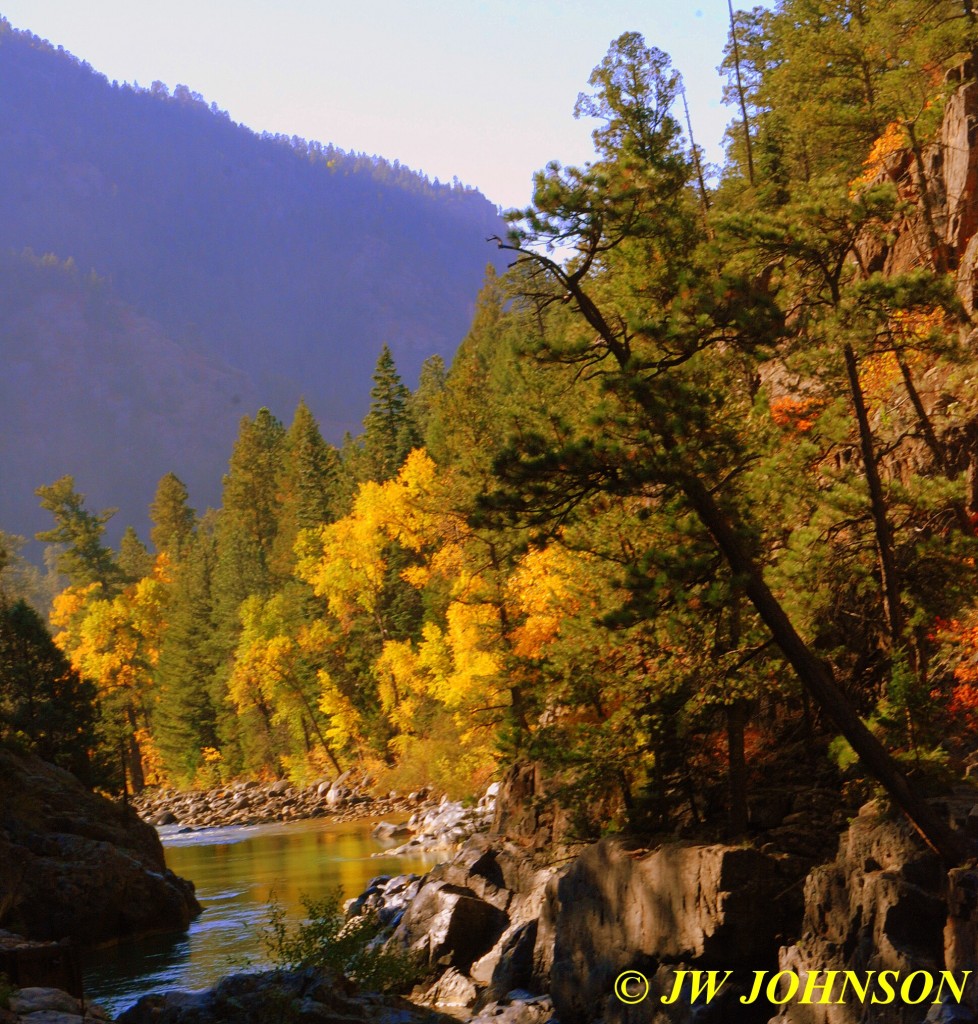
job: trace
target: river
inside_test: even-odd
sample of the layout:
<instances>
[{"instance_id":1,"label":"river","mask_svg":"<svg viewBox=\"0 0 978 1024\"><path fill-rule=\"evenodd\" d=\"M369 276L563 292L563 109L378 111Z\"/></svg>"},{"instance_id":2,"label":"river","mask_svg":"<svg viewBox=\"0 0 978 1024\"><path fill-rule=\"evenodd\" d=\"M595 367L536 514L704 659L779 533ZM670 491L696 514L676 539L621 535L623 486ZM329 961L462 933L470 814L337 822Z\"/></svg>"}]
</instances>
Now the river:
<instances>
[{"instance_id":1,"label":"river","mask_svg":"<svg viewBox=\"0 0 978 1024\"><path fill-rule=\"evenodd\" d=\"M369 819L334 825L323 818L278 824L206 829L182 834L174 827L160 828L168 866L180 876L193 880L203 911L186 932L155 936L87 953L85 965L86 997L117 1014L145 993L175 988L194 989L206 987L232 971L268 965L260 936L270 899L282 905L291 921L303 918L300 896L319 897L340 886L346 899L359 894L376 874L423 873L435 864L436 857L372 857L384 847L369 835L375 823Z\"/></svg>"}]
</instances>

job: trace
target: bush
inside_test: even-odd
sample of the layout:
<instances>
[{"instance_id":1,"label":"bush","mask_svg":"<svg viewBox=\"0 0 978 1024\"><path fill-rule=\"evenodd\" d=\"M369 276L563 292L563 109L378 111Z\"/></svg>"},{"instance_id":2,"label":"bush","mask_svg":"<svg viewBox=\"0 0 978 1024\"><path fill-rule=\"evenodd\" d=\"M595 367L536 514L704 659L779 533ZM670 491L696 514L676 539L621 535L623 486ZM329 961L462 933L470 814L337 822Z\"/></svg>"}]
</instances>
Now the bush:
<instances>
[{"instance_id":1,"label":"bush","mask_svg":"<svg viewBox=\"0 0 978 1024\"><path fill-rule=\"evenodd\" d=\"M268 924L262 937L264 949L277 967L294 970L310 967L323 968L353 980L364 989L381 992L400 992L410 987L420 976L420 966L416 957L406 952L386 949L379 938L380 924L375 918L346 919L342 910L342 891L337 889L317 900L304 894L299 898L308 918L291 929L286 923L284 908L274 899L270 902Z\"/></svg>"}]
</instances>

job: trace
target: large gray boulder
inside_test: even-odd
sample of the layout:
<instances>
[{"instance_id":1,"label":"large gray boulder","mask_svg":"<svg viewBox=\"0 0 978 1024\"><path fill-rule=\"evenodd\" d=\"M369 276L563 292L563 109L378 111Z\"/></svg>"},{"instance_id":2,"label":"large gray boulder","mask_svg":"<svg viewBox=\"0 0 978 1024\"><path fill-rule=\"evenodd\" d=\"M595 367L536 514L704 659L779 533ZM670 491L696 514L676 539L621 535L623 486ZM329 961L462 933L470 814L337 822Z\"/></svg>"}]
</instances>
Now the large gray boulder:
<instances>
[{"instance_id":1,"label":"large gray boulder","mask_svg":"<svg viewBox=\"0 0 978 1024\"><path fill-rule=\"evenodd\" d=\"M450 966L464 973L468 971L473 962L489 951L495 944L509 923L505 913L477 896L473 890L443 882L435 882L422 887L405 912L393 936L394 943L423 954L429 967Z\"/></svg>"}]
</instances>

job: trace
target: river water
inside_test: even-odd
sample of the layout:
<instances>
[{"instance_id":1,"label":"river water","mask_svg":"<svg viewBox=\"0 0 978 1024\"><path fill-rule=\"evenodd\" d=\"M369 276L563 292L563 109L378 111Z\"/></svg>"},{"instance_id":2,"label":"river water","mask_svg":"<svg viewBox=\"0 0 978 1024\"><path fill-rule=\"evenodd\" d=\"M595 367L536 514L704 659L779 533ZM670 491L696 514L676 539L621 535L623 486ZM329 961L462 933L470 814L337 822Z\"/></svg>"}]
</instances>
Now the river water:
<instances>
[{"instance_id":1,"label":"river water","mask_svg":"<svg viewBox=\"0 0 978 1024\"><path fill-rule=\"evenodd\" d=\"M86 997L117 1014L144 994L175 988L192 989L207 987L229 972L268 965L260 934L272 899L284 907L289 921L302 919L301 895L317 898L340 886L345 899L360 894L370 879L379 874L424 873L436 863L434 857L374 857L384 846L369 835L375 822L368 820L337 824L315 819L281 824L207 829L181 834L174 827L160 828L168 866L178 875L193 880L203 911L186 932L156 936L88 953L85 968Z\"/></svg>"}]
</instances>

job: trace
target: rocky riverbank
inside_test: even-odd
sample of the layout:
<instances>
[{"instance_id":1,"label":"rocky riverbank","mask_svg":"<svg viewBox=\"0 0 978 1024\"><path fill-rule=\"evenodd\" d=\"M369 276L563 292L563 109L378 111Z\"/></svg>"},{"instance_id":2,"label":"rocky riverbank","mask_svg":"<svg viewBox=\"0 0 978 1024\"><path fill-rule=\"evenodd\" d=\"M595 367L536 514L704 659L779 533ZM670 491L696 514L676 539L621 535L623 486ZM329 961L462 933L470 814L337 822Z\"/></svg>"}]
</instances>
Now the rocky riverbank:
<instances>
[{"instance_id":1,"label":"rocky riverbank","mask_svg":"<svg viewBox=\"0 0 978 1024\"><path fill-rule=\"evenodd\" d=\"M338 822L367 818L382 818L374 831L375 838L400 842L394 849L385 849L378 857L406 853L451 851L471 835L486 831L492 822L498 785L494 783L474 805L433 796L428 788L402 795L392 792L378 797L371 791L369 781L348 771L334 780L322 779L302 788L283 780L267 783L248 781L209 791L146 790L131 803L143 819L156 827L173 826L191 829L225 826L245 826L326 817Z\"/></svg>"},{"instance_id":2,"label":"rocky riverbank","mask_svg":"<svg viewBox=\"0 0 978 1024\"><path fill-rule=\"evenodd\" d=\"M206 790L146 789L131 802L143 820L157 826L179 825L191 828L260 824L328 816L338 821L350 820L372 814L402 815L411 813L431 798L427 789L403 795L391 793L379 798L372 794L369 781L350 770L334 779L322 778L306 786L298 786L285 780L264 783L252 780Z\"/></svg>"},{"instance_id":3,"label":"rocky riverbank","mask_svg":"<svg viewBox=\"0 0 978 1024\"><path fill-rule=\"evenodd\" d=\"M144 997L117 1019L117 1024L267 1024L285 1024L289 1022L310 1024L458 1024L442 1014L421 1008L399 997L360 992L346 979L316 970L278 971L233 975L224 979L215 987L203 992L174 992Z\"/></svg>"},{"instance_id":4,"label":"rocky riverbank","mask_svg":"<svg viewBox=\"0 0 978 1024\"><path fill-rule=\"evenodd\" d=\"M973 864L947 872L904 823L875 801L864 806L838 839L836 856L822 865L774 847L775 827L755 837L756 847L672 841L647 849L617 838L582 847L555 844L557 818L524 809L543 806L527 773L504 784L492 834L472 837L453 858L421 878L376 879L370 890L349 905L350 914L374 913L385 924L388 945L418 955L427 973L411 998L424 1004L452 1008L481 1023L538 1024L553 1017L565 1024L899 1024L974 1024L978 1016L978 871ZM869 986L867 998L855 992L823 1002L784 997L784 985L832 970ZM901 981L916 973L918 989L943 970L964 985L964 999L918 1000L901 994ZM647 985L645 998L627 1003L616 997L613 985L622 972L632 972ZM689 979L713 970L726 979L714 998L690 992ZM750 999L759 971L767 978L784 971L781 989ZM898 990L892 1000L874 979L888 971ZM498 826L506 820L522 824L505 835ZM522 794L524 813L510 802L515 791ZM964 803L955 808L948 809L961 826Z\"/></svg>"}]
</instances>

